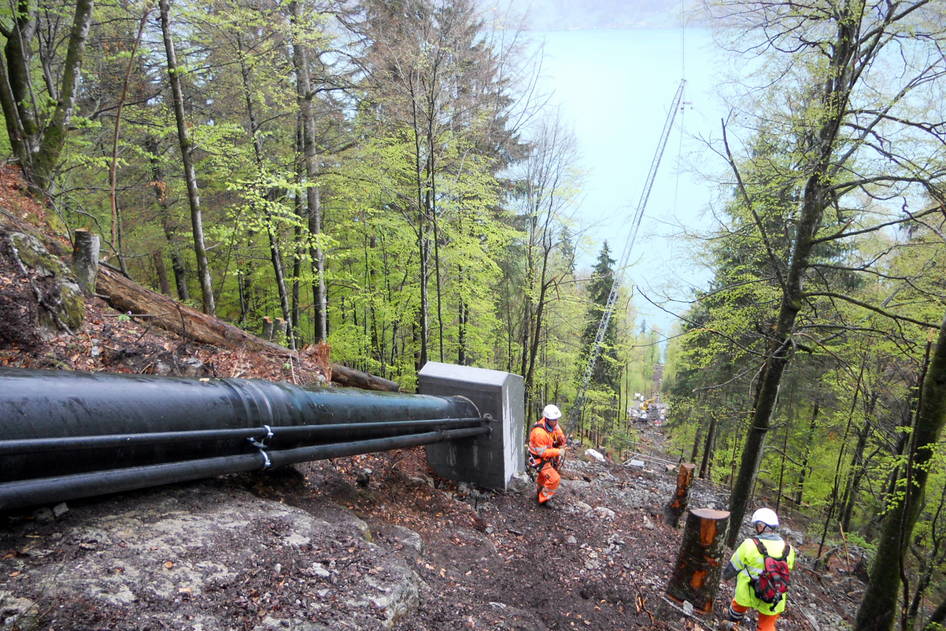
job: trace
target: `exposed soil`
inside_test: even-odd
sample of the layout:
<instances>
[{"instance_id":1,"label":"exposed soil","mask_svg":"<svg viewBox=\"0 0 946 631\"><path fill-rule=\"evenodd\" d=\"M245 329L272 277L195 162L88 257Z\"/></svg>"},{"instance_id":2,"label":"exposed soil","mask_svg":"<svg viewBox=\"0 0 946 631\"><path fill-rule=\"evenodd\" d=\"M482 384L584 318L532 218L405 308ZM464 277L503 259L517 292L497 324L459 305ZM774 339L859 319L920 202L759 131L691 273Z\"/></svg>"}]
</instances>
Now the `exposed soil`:
<instances>
[{"instance_id":1,"label":"exposed soil","mask_svg":"<svg viewBox=\"0 0 946 631\"><path fill-rule=\"evenodd\" d=\"M535 506L530 485L499 494L432 478L422 448L309 463L271 474L239 475L73 503L64 515L54 519L48 509L6 517L0 544L0 622L10 629L88 630L113 629L232 629L236 631L355 629L439 630L446 629L714 629L716 616L690 618L662 598L682 533L662 522L662 506L673 490L674 472L651 455L644 469L572 458L553 508ZM826 630L846 627L838 601L855 606L863 585L851 575L852 561L845 558L820 575L813 572L805 544L793 577L790 606L779 629ZM690 505L719 506L724 494L697 481ZM732 586L723 582L716 601L716 612L725 611ZM18 615L15 598L29 599L34 616Z\"/></svg>"}]
</instances>

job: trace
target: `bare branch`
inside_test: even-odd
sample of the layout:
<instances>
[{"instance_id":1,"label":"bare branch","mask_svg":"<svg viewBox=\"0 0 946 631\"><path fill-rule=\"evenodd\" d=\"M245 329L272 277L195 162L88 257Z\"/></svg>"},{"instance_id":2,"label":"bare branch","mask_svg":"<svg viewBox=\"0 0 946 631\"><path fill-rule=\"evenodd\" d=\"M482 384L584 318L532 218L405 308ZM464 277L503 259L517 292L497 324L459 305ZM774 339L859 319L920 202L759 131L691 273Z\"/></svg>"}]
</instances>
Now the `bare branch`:
<instances>
[{"instance_id":1,"label":"bare branch","mask_svg":"<svg viewBox=\"0 0 946 631\"><path fill-rule=\"evenodd\" d=\"M896 321L904 321L924 327L938 330L941 325L921 321L905 316L894 314L884 310L876 306L845 295L832 292L806 292L802 297L815 297L817 296L828 297L842 300L892 319Z\"/></svg>"}]
</instances>

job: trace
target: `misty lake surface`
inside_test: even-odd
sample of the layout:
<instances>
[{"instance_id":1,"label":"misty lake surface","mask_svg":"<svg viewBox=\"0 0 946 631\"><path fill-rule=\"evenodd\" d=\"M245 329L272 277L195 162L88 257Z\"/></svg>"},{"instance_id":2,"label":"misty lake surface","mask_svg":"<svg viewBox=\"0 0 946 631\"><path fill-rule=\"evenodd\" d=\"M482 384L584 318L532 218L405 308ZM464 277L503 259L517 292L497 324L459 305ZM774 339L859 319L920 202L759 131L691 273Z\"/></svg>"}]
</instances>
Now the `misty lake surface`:
<instances>
[{"instance_id":1,"label":"misty lake surface","mask_svg":"<svg viewBox=\"0 0 946 631\"><path fill-rule=\"evenodd\" d=\"M535 45L543 45L544 55L540 89L554 93L551 102L559 107L562 119L576 137L584 181L576 219L586 239L579 247L579 268L590 268L606 238L616 260L620 257L672 99L681 79L686 79L683 110L678 112L624 278L626 285L636 285L653 299L663 302L665 296L686 299L691 287L705 285L710 277L695 259L690 243L682 235L685 230L706 230L711 224L711 215L706 211L719 195L718 177L725 174L725 164L709 151L701 138L720 137L720 120L728 111L718 94L718 87L727 80L731 71L729 58L717 49L709 29L640 29L624 30L597 30L534 32L529 34ZM634 300L643 319L668 333L675 319L636 296ZM685 306L668 302L667 309L680 312Z\"/></svg>"}]
</instances>

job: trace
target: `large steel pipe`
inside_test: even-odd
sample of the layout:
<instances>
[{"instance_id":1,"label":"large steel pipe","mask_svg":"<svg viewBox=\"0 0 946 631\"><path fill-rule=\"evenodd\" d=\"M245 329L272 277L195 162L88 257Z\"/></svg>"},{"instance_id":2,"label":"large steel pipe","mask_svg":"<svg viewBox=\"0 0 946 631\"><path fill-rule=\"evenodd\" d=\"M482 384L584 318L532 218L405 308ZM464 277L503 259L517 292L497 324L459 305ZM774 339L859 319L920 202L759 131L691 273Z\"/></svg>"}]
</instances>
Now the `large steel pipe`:
<instances>
[{"instance_id":1,"label":"large steel pipe","mask_svg":"<svg viewBox=\"0 0 946 631\"><path fill-rule=\"evenodd\" d=\"M130 468L252 453L248 438L262 439L273 430L265 445L272 450L289 450L322 442L338 442L355 438L390 437L432 428L397 424L435 419L434 428L467 427L481 416L475 405L464 397L444 397L341 389L303 388L284 383L237 379L198 380L137 375L0 369L0 482L73 475L86 472ZM64 443L53 449L56 438Z\"/></svg>"},{"instance_id":2,"label":"large steel pipe","mask_svg":"<svg viewBox=\"0 0 946 631\"><path fill-rule=\"evenodd\" d=\"M153 486L199 479L227 473L246 472L299 462L345 456L475 437L490 432L489 427L479 427L444 430L358 441L301 447L291 449L223 456L185 461L89 472L69 475L20 480L0 484L0 511L91 496L132 490Z\"/></svg>"}]
</instances>

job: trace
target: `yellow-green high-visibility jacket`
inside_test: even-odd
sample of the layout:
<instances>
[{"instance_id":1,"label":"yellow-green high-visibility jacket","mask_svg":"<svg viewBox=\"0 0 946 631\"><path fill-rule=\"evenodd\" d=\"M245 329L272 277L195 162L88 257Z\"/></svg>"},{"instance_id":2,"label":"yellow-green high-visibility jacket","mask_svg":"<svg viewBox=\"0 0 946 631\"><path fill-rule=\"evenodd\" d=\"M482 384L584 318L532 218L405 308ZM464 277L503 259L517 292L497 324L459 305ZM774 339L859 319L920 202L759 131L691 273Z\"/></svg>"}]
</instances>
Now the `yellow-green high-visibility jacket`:
<instances>
[{"instance_id":1,"label":"yellow-green high-visibility jacket","mask_svg":"<svg viewBox=\"0 0 946 631\"><path fill-rule=\"evenodd\" d=\"M787 599L787 592L778 603L773 606L763 601L756 596L750 581L758 577L764 569L764 559L752 539L748 538L743 541L733 554L730 563L738 572L734 600L740 605L752 608L769 615L778 614L785 610ZM775 533L764 533L757 536L771 557L780 558L784 551L785 542ZM795 549L792 547L786 560L789 570L793 570L795 562Z\"/></svg>"}]
</instances>

